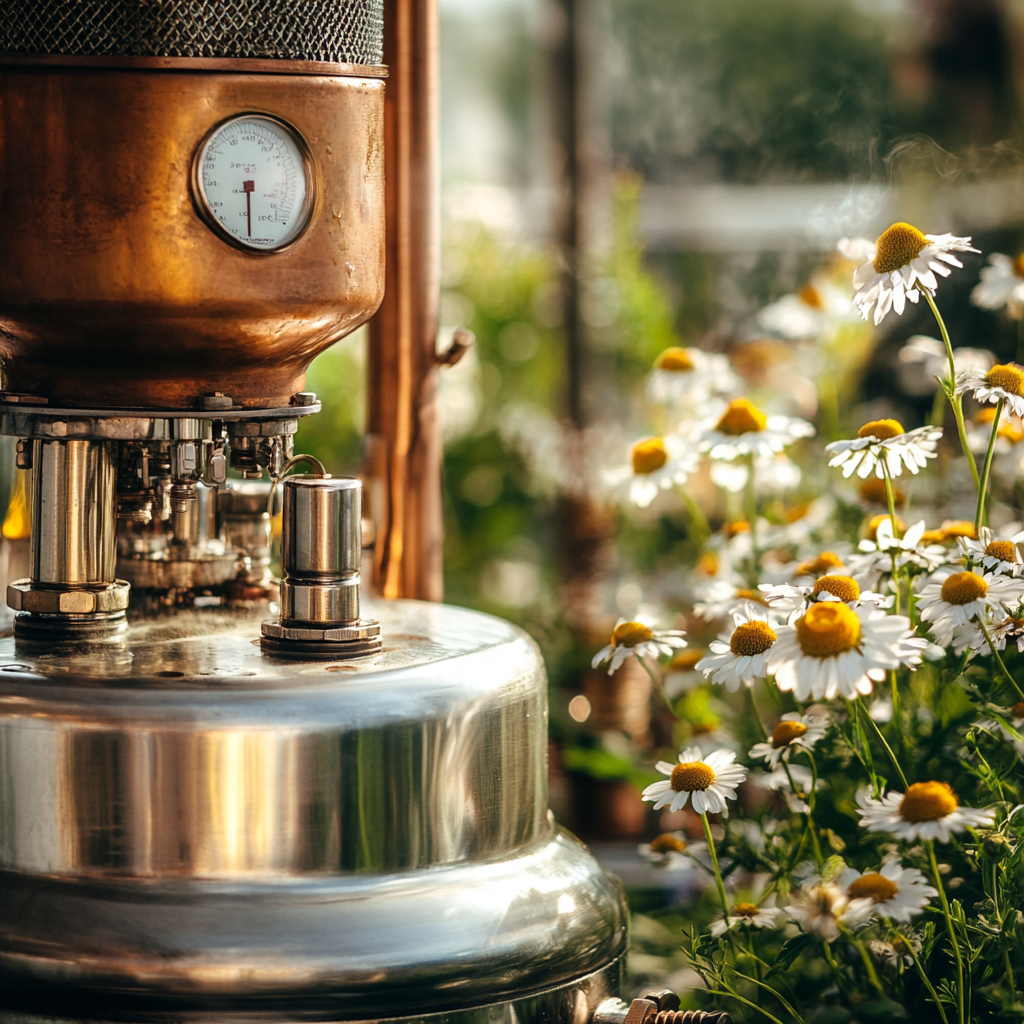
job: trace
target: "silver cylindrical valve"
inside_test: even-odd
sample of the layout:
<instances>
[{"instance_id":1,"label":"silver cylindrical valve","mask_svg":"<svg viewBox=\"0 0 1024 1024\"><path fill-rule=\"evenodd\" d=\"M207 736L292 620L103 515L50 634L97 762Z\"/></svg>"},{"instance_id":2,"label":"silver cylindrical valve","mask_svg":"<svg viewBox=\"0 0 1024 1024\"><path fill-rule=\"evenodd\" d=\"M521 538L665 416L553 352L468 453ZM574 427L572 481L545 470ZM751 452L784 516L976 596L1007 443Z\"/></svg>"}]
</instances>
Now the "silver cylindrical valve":
<instances>
[{"instance_id":1,"label":"silver cylindrical valve","mask_svg":"<svg viewBox=\"0 0 1024 1024\"><path fill-rule=\"evenodd\" d=\"M374 653L381 648L378 623L360 619L361 483L354 478L305 475L287 477L282 484L282 568L280 621L263 623L264 648L275 653L295 654L306 657L342 657Z\"/></svg>"}]
</instances>

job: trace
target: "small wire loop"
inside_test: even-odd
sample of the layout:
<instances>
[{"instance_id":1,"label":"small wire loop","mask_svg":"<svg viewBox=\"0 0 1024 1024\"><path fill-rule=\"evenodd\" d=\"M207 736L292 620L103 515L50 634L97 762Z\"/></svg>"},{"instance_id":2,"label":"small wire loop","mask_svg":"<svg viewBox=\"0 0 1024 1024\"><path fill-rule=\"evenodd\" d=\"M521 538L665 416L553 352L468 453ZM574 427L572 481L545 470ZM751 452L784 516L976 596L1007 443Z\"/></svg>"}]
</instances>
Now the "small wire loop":
<instances>
[{"instance_id":1,"label":"small wire loop","mask_svg":"<svg viewBox=\"0 0 1024 1024\"><path fill-rule=\"evenodd\" d=\"M331 474L327 472L323 464L316 457L306 454L298 454L288 459L283 465L279 474L272 478L272 485L268 496L267 513L273 515L274 502L278 485L287 473L297 464L301 462L308 462L315 466L317 471L314 476L324 479L331 479Z\"/></svg>"}]
</instances>

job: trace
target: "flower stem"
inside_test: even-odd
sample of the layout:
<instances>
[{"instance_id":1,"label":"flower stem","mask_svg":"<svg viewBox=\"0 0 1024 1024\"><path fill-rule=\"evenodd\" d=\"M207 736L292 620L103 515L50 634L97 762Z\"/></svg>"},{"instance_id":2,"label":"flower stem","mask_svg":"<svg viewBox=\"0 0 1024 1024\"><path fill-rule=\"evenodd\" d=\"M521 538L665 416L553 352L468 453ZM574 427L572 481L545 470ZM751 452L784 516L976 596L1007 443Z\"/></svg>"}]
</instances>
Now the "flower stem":
<instances>
[{"instance_id":1,"label":"flower stem","mask_svg":"<svg viewBox=\"0 0 1024 1024\"><path fill-rule=\"evenodd\" d=\"M920 977L936 1006L944 1024L948 1024L948 1019L946 1015L945 1010L933 985L923 967L919 959L916 951L910 938L897 930L897 932L904 940Z\"/></svg>"},{"instance_id":2,"label":"flower stem","mask_svg":"<svg viewBox=\"0 0 1024 1024\"><path fill-rule=\"evenodd\" d=\"M943 319L932 297L928 291L923 292L939 327L945 345L949 368L949 388L946 393L952 407L962 448L967 458L976 490L980 487L979 475L975 461L967 440L962 407L962 395L955 395L956 381L956 373L955 362L948 332Z\"/></svg>"},{"instance_id":3,"label":"flower stem","mask_svg":"<svg viewBox=\"0 0 1024 1024\"><path fill-rule=\"evenodd\" d=\"M904 792L909 784L895 754L887 741L878 725L871 716L867 708L863 707L859 697L857 703L859 708L863 713L867 720L871 725L880 741L887 752L891 761L897 772L904 787Z\"/></svg>"},{"instance_id":4,"label":"flower stem","mask_svg":"<svg viewBox=\"0 0 1024 1024\"><path fill-rule=\"evenodd\" d=\"M723 880L721 874L714 842L706 811L701 816L705 837L710 854L718 890L723 909L723 918L727 928L729 924L729 908Z\"/></svg>"},{"instance_id":5,"label":"flower stem","mask_svg":"<svg viewBox=\"0 0 1024 1024\"><path fill-rule=\"evenodd\" d=\"M870 777L874 798L880 799L881 793L877 775L875 771L869 742L860 720L860 708L859 699L846 701L856 734L859 738L863 753L860 758Z\"/></svg>"},{"instance_id":6,"label":"flower stem","mask_svg":"<svg viewBox=\"0 0 1024 1024\"><path fill-rule=\"evenodd\" d=\"M959 1024L966 1024L965 1007L964 974L963 962L948 903L934 850L934 840L925 840L924 844L928 853L932 874L939 893L942 910L953 952L956 968L957 980L958 1020Z\"/></svg>"},{"instance_id":7,"label":"flower stem","mask_svg":"<svg viewBox=\"0 0 1024 1024\"><path fill-rule=\"evenodd\" d=\"M877 973L876 969L868 951L863 941L851 934L849 936L850 940L860 955L870 982L872 986L880 995L885 996L885 992Z\"/></svg>"},{"instance_id":8,"label":"flower stem","mask_svg":"<svg viewBox=\"0 0 1024 1024\"><path fill-rule=\"evenodd\" d=\"M636 659L646 672L655 688L661 695L668 709L674 718L678 717L674 707L661 681L655 675L642 657L638 656Z\"/></svg>"},{"instance_id":9,"label":"flower stem","mask_svg":"<svg viewBox=\"0 0 1024 1024\"><path fill-rule=\"evenodd\" d=\"M984 508L995 444L998 434L1000 420L1005 400L1001 398L997 401L996 410L987 450L978 496L975 523L975 536L980 537L980 529L984 524Z\"/></svg>"},{"instance_id":10,"label":"flower stem","mask_svg":"<svg viewBox=\"0 0 1024 1024\"><path fill-rule=\"evenodd\" d=\"M1007 680L1017 692L1020 697L1024 700L1024 691L1018 684L1008 670L1000 654L995 645L981 614L979 614L976 619L980 629L988 644L992 655L996 661L1002 673Z\"/></svg>"},{"instance_id":11,"label":"flower stem","mask_svg":"<svg viewBox=\"0 0 1024 1024\"><path fill-rule=\"evenodd\" d=\"M899 534L895 505L895 498L889 469L887 459L884 453L878 462L882 469L888 507L893 530L893 536L898 538Z\"/></svg>"}]
</instances>

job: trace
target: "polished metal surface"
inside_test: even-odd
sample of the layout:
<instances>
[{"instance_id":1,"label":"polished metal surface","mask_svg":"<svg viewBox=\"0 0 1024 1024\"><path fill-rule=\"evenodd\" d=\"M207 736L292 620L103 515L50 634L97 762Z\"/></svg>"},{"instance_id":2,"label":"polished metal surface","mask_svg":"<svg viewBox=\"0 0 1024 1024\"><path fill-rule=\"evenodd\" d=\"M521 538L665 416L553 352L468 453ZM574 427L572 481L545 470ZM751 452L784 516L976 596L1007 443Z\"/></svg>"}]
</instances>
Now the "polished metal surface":
<instances>
[{"instance_id":1,"label":"polished metal surface","mask_svg":"<svg viewBox=\"0 0 1024 1024\"><path fill-rule=\"evenodd\" d=\"M293 475L285 480L282 489L282 570L290 578L320 583L345 578L359 571L361 552L361 483L354 478Z\"/></svg>"},{"instance_id":2,"label":"polished metal surface","mask_svg":"<svg viewBox=\"0 0 1024 1024\"><path fill-rule=\"evenodd\" d=\"M34 583L66 588L105 586L114 583L116 566L115 447L109 442L70 440L66 441L36 441L33 446L32 517L32 579Z\"/></svg>"},{"instance_id":3,"label":"polished metal surface","mask_svg":"<svg viewBox=\"0 0 1024 1024\"><path fill-rule=\"evenodd\" d=\"M320 624L321 628L340 623L350 623L360 618L360 579L356 576L326 584L308 583L304 581L300 583L287 579L282 581L280 587L281 619L282 623Z\"/></svg>"},{"instance_id":4,"label":"polished metal surface","mask_svg":"<svg viewBox=\"0 0 1024 1024\"><path fill-rule=\"evenodd\" d=\"M625 957L620 957L598 970L565 984L530 994L520 993L506 1001L479 1005L467 1005L437 1013L416 1013L406 1016L387 1018L387 1024L596 1024L595 1009L609 1008L622 1002L609 994L619 991L625 982ZM255 1015L247 1012L220 1011L215 1013L189 1012L187 1020L196 1024L249 1024L255 1019L268 1024L293 1024L304 1020L337 1021L343 1018L330 1014L281 1011L273 1014L264 1010ZM89 1007L81 1016L67 1016L82 1008L69 1009L56 1002L50 1014L0 1010L0 1024L106 1024L113 1024L109 1017L103 1015L104 1007ZM119 1024L151 1024L167 1019L157 1014L135 1014L119 1020ZM614 1017L605 1014L599 1024L620 1024L625 1015ZM379 1019L362 1017L364 1022L376 1024Z\"/></svg>"},{"instance_id":5,"label":"polished metal surface","mask_svg":"<svg viewBox=\"0 0 1024 1024\"><path fill-rule=\"evenodd\" d=\"M256 618L190 613L133 624L124 643L52 645L39 653L10 639L0 641L0 980L3 1002L94 998L120 1017L191 1010L318 1014L317 1019L375 1019L489 1004L572 981L616 960L624 950L625 914L618 885L573 838L555 829L546 810L546 686L537 648L523 632L490 616L437 605L400 601L372 606L387 639L380 655L355 661L294 663L259 653Z\"/></svg>"},{"instance_id":6,"label":"polished metal surface","mask_svg":"<svg viewBox=\"0 0 1024 1024\"><path fill-rule=\"evenodd\" d=\"M372 77L0 65L4 113L0 129L0 216L11 244L0 247L0 309L6 389L78 407L195 408L202 396L218 391L245 407L285 406L304 387L305 369L318 353L365 321L380 304L384 283L383 80ZM318 202L307 232L285 252L267 256L239 251L212 233L193 208L189 184L193 152L212 126L243 111L261 111L287 121L308 141L318 180Z\"/></svg>"}]
</instances>

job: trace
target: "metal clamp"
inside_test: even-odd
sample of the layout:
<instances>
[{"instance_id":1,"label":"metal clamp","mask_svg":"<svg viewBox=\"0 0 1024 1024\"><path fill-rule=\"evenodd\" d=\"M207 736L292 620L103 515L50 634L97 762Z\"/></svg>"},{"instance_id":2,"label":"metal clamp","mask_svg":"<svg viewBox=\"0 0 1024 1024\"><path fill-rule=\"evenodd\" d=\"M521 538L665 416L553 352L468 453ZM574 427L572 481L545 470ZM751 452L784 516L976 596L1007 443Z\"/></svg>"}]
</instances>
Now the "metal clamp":
<instances>
[{"instance_id":1,"label":"metal clamp","mask_svg":"<svg viewBox=\"0 0 1024 1024\"><path fill-rule=\"evenodd\" d=\"M648 991L628 1004L616 997L604 1000L594 1011L590 1024L732 1024L731 1014L723 1011L680 1010L680 1000L677 994L667 989Z\"/></svg>"}]
</instances>

